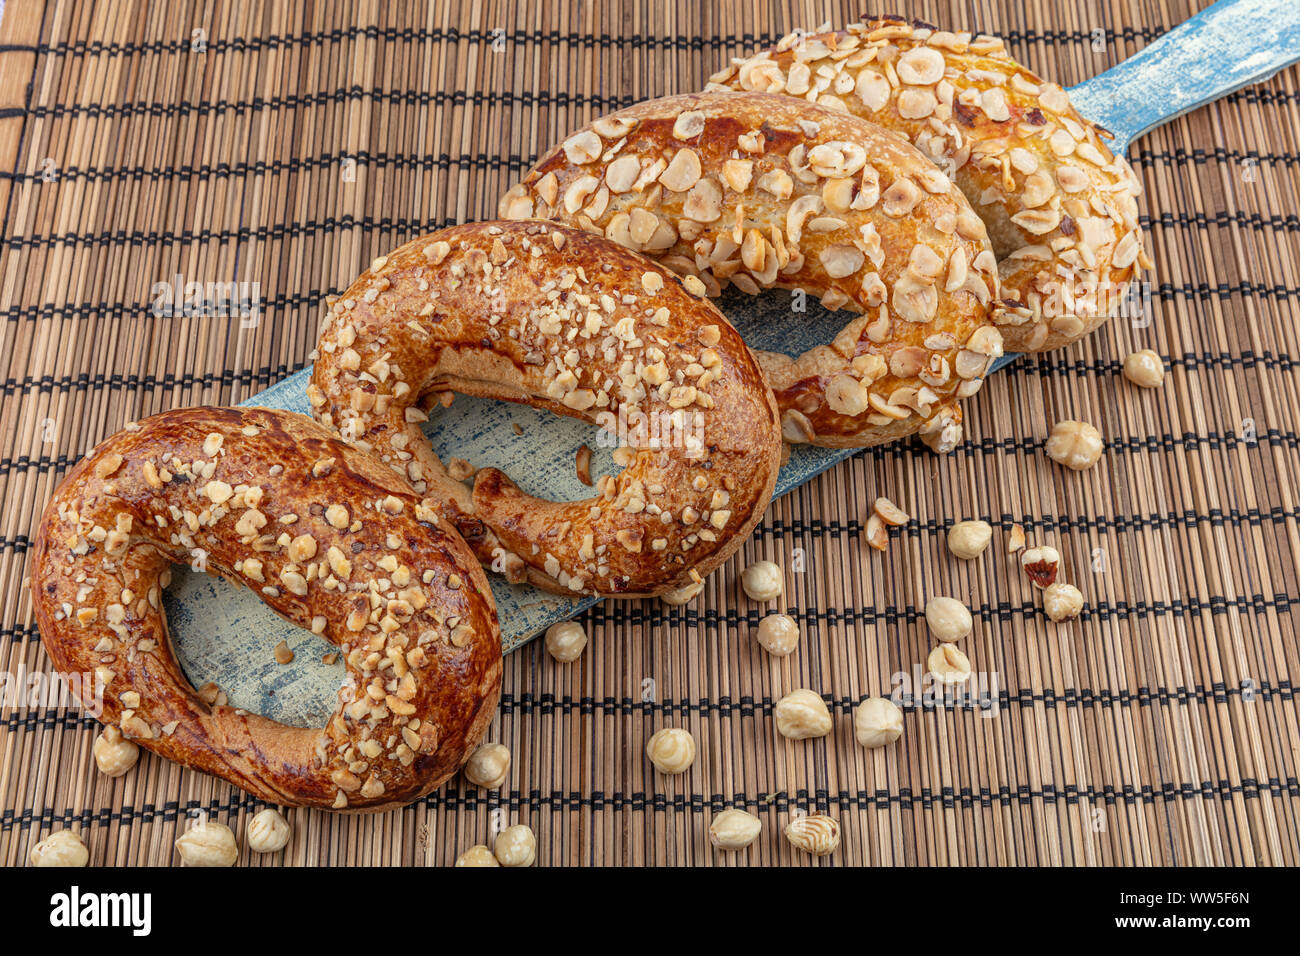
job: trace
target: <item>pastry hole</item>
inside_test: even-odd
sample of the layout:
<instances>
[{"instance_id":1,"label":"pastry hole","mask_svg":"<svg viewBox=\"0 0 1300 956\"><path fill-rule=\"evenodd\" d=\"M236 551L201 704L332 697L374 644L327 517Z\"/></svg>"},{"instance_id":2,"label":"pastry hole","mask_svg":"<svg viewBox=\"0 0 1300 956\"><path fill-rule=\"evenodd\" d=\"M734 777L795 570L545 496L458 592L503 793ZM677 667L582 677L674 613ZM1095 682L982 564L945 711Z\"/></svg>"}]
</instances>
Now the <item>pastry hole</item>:
<instances>
[{"instance_id":1,"label":"pastry hole","mask_svg":"<svg viewBox=\"0 0 1300 956\"><path fill-rule=\"evenodd\" d=\"M603 475L617 474L621 469L613 460L610 436L595 425L526 405L457 394L450 409L434 408L428 421L420 426L442 462L462 457L477 469L497 467L528 494L558 502L582 501L595 496L594 488L581 483L574 465L576 450L585 443L591 449L590 474L594 484Z\"/></svg>"},{"instance_id":2,"label":"pastry hole","mask_svg":"<svg viewBox=\"0 0 1300 956\"><path fill-rule=\"evenodd\" d=\"M715 302L742 336L751 349L779 353L795 358L812 348L831 344L855 315L845 310L831 311L823 307L815 295L808 294L803 301L804 312L794 312L791 307L798 302L791 290L773 289L752 296L731 287Z\"/></svg>"},{"instance_id":3,"label":"pastry hole","mask_svg":"<svg viewBox=\"0 0 1300 956\"><path fill-rule=\"evenodd\" d=\"M292 727L324 727L337 707L337 694L347 673L341 659L329 666L322 662L325 656L340 650L324 639L277 616L256 592L183 565L172 565L172 582L163 593L163 606L176 656L187 680L196 688L213 681L225 692L229 704ZM282 639L295 654L290 664L278 664L273 650Z\"/></svg>"}]
</instances>

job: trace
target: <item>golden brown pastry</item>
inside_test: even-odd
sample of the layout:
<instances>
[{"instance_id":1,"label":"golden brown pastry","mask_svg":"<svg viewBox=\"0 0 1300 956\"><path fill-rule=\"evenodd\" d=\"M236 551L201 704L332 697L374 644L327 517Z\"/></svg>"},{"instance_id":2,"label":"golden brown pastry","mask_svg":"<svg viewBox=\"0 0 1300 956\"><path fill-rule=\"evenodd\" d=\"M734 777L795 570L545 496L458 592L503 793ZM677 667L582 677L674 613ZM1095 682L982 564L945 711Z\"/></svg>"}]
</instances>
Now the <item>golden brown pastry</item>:
<instances>
[{"instance_id":1,"label":"golden brown pastry","mask_svg":"<svg viewBox=\"0 0 1300 956\"><path fill-rule=\"evenodd\" d=\"M1141 186L1125 158L1114 156L1106 143L1110 134L1079 116L1061 86L1045 81L1010 58L999 38L943 31L919 22L884 16L850 25L846 31L789 35L771 49L741 60L712 77L708 88L781 93L867 119L902 135L952 177L986 224L999 261L1002 295L1009 307L997 316L1007 349L1014 352L1055 349L1076 340L1117 312L1131 278L1150 263L1143 250L1136 200Z\"/></svg>"},{"instance_id":2,"label":"golden brown pastry","mask_svg":"<svg viewBox=\"0 0 1300 956\"><path fill-rule=\"evenodd\" d=\"M386 466L345 444L303 415L257 408L189 408L152 416L105 440L66 477L44 512L33 551L32 595L45 647L60 672L93 674L103 684L101 722L119 728L124 737L169 759L222 777L258 797L282 805L370 811L407 803L426 794L464 764L496 712L502 668L497 614L485 576L461 537ZM172 651L160 599L173 563L184 562L255 590L275 612L340 647L348 669L337 710L323 729L292 727L225 705L215 692L200 694L187 682Z\"/></svg>"},{"instance_id":3,"label":"golden brown pastry","mask_svg":"<svg viewBox=\"0 0 1300 956\"><path fill-rule=\"evenodd\" d=\"M599 119L552 150L501 201L498 214L510 219L536 216L560 219L652 256L683 275L698 277L712 295L729 283L749 293L772 287L802 289L828 306L859 312L833 340L796 358L762 352L759 359L780 405L785 439L831 446L870 445L918 432L937 450L951 449L962 433L955 401L977 391L990 361L1002 353L1001 338L990 317L996 310L996 264L983 224L945 175L901 139L853 116L771 94L709 93L648 101Z\"/></svg>"},{"instance_id":4,"label":"golden brown pastry","mask_svg":"<svg viewBox=\"0 0 1300 956\"><path fill-rule=\"evenodd\" d=\"M549 222L501 222L456 226L414 241L375 261L334 306L323 327L308 398L318 419L389 464L423 492L434 497L485 563L552 590L601 594L659 594L700 580L736 550L760 518L772 495L782 447L775 405L755 360L736 332L707 300L687 292L673 273L614 243ZM623 441L614 460L628 467L598 481L596 498L558 504L525 494L496 468L477 471L472 490L449 475L421 431L422 401L443 390L525 403L598 424Z\"/></svg>"}]
</instances>

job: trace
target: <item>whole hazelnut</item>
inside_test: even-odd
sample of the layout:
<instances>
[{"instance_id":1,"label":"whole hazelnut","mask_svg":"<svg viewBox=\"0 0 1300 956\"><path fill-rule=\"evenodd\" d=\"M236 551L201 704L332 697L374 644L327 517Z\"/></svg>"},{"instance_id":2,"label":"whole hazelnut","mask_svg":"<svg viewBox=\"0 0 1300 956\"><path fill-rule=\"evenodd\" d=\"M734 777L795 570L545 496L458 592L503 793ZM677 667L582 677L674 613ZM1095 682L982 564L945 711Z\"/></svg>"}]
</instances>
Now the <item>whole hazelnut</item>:
<instances>
[{"instance_id":1,"label":"whole hazelnut","mask_svg":"<svg viewBox=\"0 0 1300 956\"><path fill-rule=\"evenodd\" d=\"M757 816L739 809L732 808L723 811L713 818L710 827L710 842L714 847L725 850L738 850L749 846L758 836L763 825Z\"/></svg>"},{"instance_id":2,"label":"whole hazelnut","mask_svg":"<svg viewBox=\"0 0 1300 956\"><path fill-rule=\"evenodd\" d=\"M52 833L31 848L29 859L32 866L41 867L86 867L90 854L79 834L66 830L61 830Z\"/></svg>"},{"instance_id":3,"label":"whole hazelnut","mask_svg":"<svg viewBox=\"0 0 1300 956\"><path fill-rule=\"evenodd\" d=\"M287 819L275 808L265 808L253 816L249 821L246 828L247 845L251 851L259 853L271 853L281 851L287 844L291 836L291 827Z\"/></svg>"},{"instance_id":4,"label":"whole hazelnut","mask_svg":"<svg viewBox=\"0 0 1300 956\"><path fill-rule=\"evenodd\" d=\"M825 736L831 732L833 724L829 711L822 697L810 689L798 689L780 699L775 705L774 714L778 732L789 739L800 740Z\"/></svg>"},{"instance_id":5,"label":"whole hazelnut","mask_svg":"<svg viewBox=\"0 0 1300 956\"><path fill-rule=\"evenodd\" d=\"M238 848L235 836L229 827L221 823L209 820L200 822L176 840L175 845L184 863L189 866L200 867L232 867L238 858Z\"/></svg>"},{"instance_id":6,"label":"whole hazelnut","mask_svg":"<svg viewBox=\"0 0 1300 956\"><path fill-rule=\"evenodd\" d=\"M992 528L990 524L982 520L966 520L954 524L948 531L947 542L950 552L960 559L969 560L976 558L987 548L991 540Z\"/></svg>"},{"instance_id":7,"label":"whole hazelnut","mask_svg":"<svg viewBox=\"0 0 1300 956\"><path fill-rule=\"evenodd\" d=\"M757 631L757 641L769 653L775 656L786 656L792 653L797 647L800 637L799 626L792 617L786 614L774 613L766 616L760 621Z\"/></svg>"},{"instance_id":8,"label":"whole hazelnut","mask_svg":"<svg viewBox=\"0 0 1300 956\"><path fill-rule=\"evenodd\" d=\"M112 778L120 777L130 770L137 762L139 757L139 747L133 742L124 738L118 727L109 724L96 738L93 745L93 754L99 771Z\"/></svg>"},{"instance_id":9,"label":"whole hazelnut","mask_svg":"<svg viewBox=\"0 0 1300 956\"><path fill-rule=\"evenodd\" d=\"M765 602L775 600L783 594L783 576L780 568L772 561L759 561L747 566L742 575L742 585L745 592L752 600Z\"/></svg>"},{"instance_id":10,"label":"whole hazelnut","mask_svg":"<svg viewBox=\"0 0 1300 956\"><path fill-rule=\"evenodd\" d=\"M473 752L466 764L464 772L467 779L477 785L490 790L500 788L505 781L511 761L511 754L508 748L499 743L488 743L480 746Z\"/></svg>"},{"instance_id":11,"label":"whole hazelnut","mask_svg":"<svg viewBox=\"0 0 1300 956\"><path fill-rule=\"evenodd\" d=\"M967 607L959 601L951 597L937 596L930 599L926 607L925 614L928 626L936 638L944 642L955 642L970 633L973 621L971 613Z\"/></svg>"},{"instance_id":12,"label":"whole hazelnut","mask_svg":"<svg viewBox=\"0 0 1300 956\"><path fill-rule=\"evenodd\" d=\"M517 824L507 828L498 834L494 842L494 856L503 867L525 867L532 866L536 857L536 840L533 832L527 825Z\"/></svg>"},{"instance_id":13,"label":"whole hazelnut","mask_svg":"<svg viewBox=\"0 0 1300 956\"><path fill-rule=\"evenodd\" d=\"M788 841L794 846L815 856L823 856L831 854L839 846L841 835L839 823L834 819L821 813L793 818L786 826L784 831Z\"/></svg>"},{"instance_id":14,"label":"whole hazelnut","mask_svg":"<svg viewBox=\"0 0 1300 956\"><path fill-rule=\"evenodd\" d=\"M855 709L854 720L855 737L862 746L869 748L877 748L893 743L901 737L903 730L903 712L890 698L867 697Z\"/></svg>"},{"instance_id":15,"label":"whole hazelnut","mask_svg":"<svg viewBox=\"0 0 1300 956\"><path fill-rule=\"evenodd\" d=\"M1080 614L1084 603L1082 594L1077 587L1066 583L1054 583L1045 589L1043 593L1044 610L1049 618L1054 622L1064 622L1075 618Z\"/></svg>"},{"instance_id":16,"label":"whole hazelnut","mask_svg":"<svg viewBox=\"0 0 1300 956\"><path fill-rule=\"evenodd\" d=\"M588 638L586 631L580 624L572 621L565 621L553 625L546 631L545 644L547 650L555 660L564 663L569 663L577 659L581 655L587 644Z\"/></svg>"},{"instance_id":17,"label":"whole hazelnut","mask_svg":"<svg viewBox=\"0 0 1300 956\"><path fill-rule=\"evenodd\" d=\"M454 865L458 867L500 867L500 864L491 850L485 845L480 844L471 847L458 856Z\"/></svg>"},{"instance_id":18,"label":"whole hazelnut","mask_svg":"<svg viewBox=\"0 0 1300 956\"><path fill-rule=\"evenodd\" d=\"M1163 383L1165 372L1163 361L1158 353L1149 349L1132 352L1124 359L1123 374L1131 382L1143 388L1157 388Z\"/></svg>"},{"instance_id":19,"label":"whole hazelnut","mask_svg":"<svg viewBox=\"0 0 1300 956\"><path fill-rule=\"evenodd\" d=\"M696 756L696 745L692 736L688 731L678 728L664 728L652 735L646 746L646 754L656 769L665 774L677 774L685 772L693 763Z\"/></svg>"},{"instance_id":20,"label":"whole hazelnut","mask_svg":"<svg viewBox=\"0 0 1300 956\"><path fill-rule=\"evenodd\" d=\"M1104 443L1098 430L1092 425L1083 421L1065 420L1054 426L1046 442L1046 453L1053 460L1073 470L1084 470L1096 464L1104 451Z\"/></svg>"}]
</instances>

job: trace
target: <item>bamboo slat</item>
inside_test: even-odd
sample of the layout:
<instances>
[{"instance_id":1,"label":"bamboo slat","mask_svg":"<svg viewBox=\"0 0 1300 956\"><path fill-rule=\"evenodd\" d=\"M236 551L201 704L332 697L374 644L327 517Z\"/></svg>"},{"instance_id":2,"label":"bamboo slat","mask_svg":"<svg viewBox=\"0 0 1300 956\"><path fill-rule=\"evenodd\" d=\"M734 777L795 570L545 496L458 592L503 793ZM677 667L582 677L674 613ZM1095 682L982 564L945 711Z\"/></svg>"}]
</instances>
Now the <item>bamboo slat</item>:
<instances>
[{"instance_id":1,"label":"bamboo slat","mask_svg":"<svg viewBox=\"0 0 1300 956\"><path fill-rule=\"evenodd\" d=\"M577 664L558 666L536 642L506 658L503 705L489 735L513 751L507 788L486 794L458 778L415 806L372 817L290 811L295 837L282 855L242 855L240 865L445 864L504 824L526 822L537 832L539 865L1295 865L1300 863L1300 724L1295 701L1300 552L1300 222L1300 75L1293 69L1152 132L1132 146L1154 266L1149 326L1116 321L1067 351L1023 360L1000 373L968 404L969 441L943 459L912 443L864 452L775 503L750 542L687 609L650 602L606 602L584 617L592 642ZM49 672L25 584L30 534L58 479L95 443L130 419L185 404L238 402L307 363L325 295L344 287L373 256L439 224L492 217L498 196L544 148L596 114L643 98L694 89L729 57L827 20L841 24L861 11L849 2L454 0L444 3L111 3L7 1L0 25L0 314L0 675ZM97 865L173 864L172 842L196 811L241 826L261 806L235 789L148 755L123 779L99 776L90 751L97 725L74 707L0 702L0 865L24 865L29 847L54 828L80 829ZM1068 87L1124 59L1199 9L1196 1L924 0L906 11L931 23L1003 34L1018 58ZM996 675L995 709L910 707L898 746L868 752L854 743L851 709L864 695L890 693L899 672L919 675L931 645L922 610L933 593L953 594L973 607L977 629L964 645L978 672ZM1080 621L1055 627L1000 542L1014 523L1058 547L1089 605ZM261 321L153 316L154 285L178 274L196 282L258 282ZM1041 452L1050 424L1066 417L1096 422L1109 442L1102 468L1065 474ZM773 702L800 686L830 699L836 728L827 739L793 744L774 733ZM793 812L829 811L843 822L843 849L824 862L794 855L779 834ZM699 744L697 764L681 778L657 776L642 755L646 738L661 726L686 726ZM745 854L716 854L707 843L711 814L734 804L759 813L765 833ZM914 517L882 556L864 547L861 532L876 495L891 497ZM760 615L777 608L797 617L805 636L795 656L772 659L752 639ZM996 525L994 547L977 563L949 559L944 528L972 516ZM746 599L738 571L760 557L786 568L786 595L770 609ZM1125 354L1149 346L1167 358L1164 388L1139 392L1118 375Z\"/></svg>"}]
</instances>

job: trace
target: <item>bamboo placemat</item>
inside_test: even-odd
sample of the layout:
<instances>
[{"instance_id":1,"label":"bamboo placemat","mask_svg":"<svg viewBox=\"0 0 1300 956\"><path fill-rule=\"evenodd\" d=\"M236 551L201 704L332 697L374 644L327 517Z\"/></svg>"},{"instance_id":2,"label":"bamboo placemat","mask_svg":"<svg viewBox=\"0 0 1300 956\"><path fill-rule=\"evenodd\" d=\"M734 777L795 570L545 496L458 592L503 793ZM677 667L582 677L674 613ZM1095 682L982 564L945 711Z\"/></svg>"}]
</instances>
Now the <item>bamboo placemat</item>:
<instances>
[{"instance_id":1,"label":"bamboo placemat","mask_svg":"<svg viewBox=\"0 0 1300 956\"><path fill-rule=\"evenodd\" d=\"M865 452L775 504L753 539L684 611L655 602L606 603L585 618L593 639L580 663L557 667L537 641L506 659L503 706L489 736L510 746L515 761L500 797L454 781L418 805L375 817L291 811L295 837L283 855L241 857L241 865L448 863L501 822L528 822L539 836L538 864L798 864L779 832L793 810L828 810L844 823L844 846L828 864L1300 864L1300 726L1296 705L1300 450L1297 446L1300 157L1295 69L1143 137L1130 152L1142 180L1154 269L1148 328L1117 320L1084 343L999 372L967 407L969 441L945 458L912 444ZM498 196L540 150L594 115L647 97L695 89L728 58L796 28L857 16L853 3L711 0L570 4L557 2L331 3L100 4L8 0L0 26L0 195L5 241L0 276L4 404L0 414L0 668L9 675L49 671L25 586L29 537L45 500L72 462L126 421L175 406L239 401L307 362L324 294L344 287L372 257L437 224L491 217ZM7 702L0 709L0 864L24 865L29 846L53 828L80 829L96 864L167 864L190 811L206 811L236 828L260 806L229 786L149 755L119 781L97 774L90 749L97 726L76 708ZM1085 13L1065 0L907 4L907 13L941 25L995 31L1036 71L1070 85L1122 60L1199 8L1186 0L1110 0ZM865 694L889 693L894 673L920 671L931 644L920 611L932 593L960 596L976 610L976 631L964 644L977 672L997 672L996 716L969 708L908 710L900 744L871 752L855 745L849 709ZM1089 605L1080 621L1055 627L1000 542L1013 521L1058 547ZM154 318L152 286L178 273L188 280L259 282L263 319L252 329L226 318ZM793 658L769 659L751 637L763 608L739 591L739 568L762 556L787 568L786 607L806 631ZM826 740L791 743L774 733L772 702L801 685L831 697L837 728ZM1050 424L1065 417L1094 421L1109 441L1102 466L1078 475L1054 466L1041 451ZM642 755L646 738L663 725L687 726L698 739L699 760L685 777L657 777ZM711 813L739 803L761 815L765 833L747 854L717 855L706 843ZM999 526L992 549L977 563L947 556L943 527L979 515ZM862 526L877 493L914 515L883 556L863 547ZM1161 391L1138 391L1117 374L1124 354L1148 346L1165 356L1171 372Z\"/></svg>"}]
</instances>

